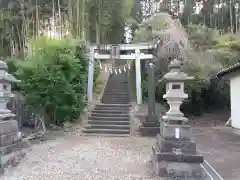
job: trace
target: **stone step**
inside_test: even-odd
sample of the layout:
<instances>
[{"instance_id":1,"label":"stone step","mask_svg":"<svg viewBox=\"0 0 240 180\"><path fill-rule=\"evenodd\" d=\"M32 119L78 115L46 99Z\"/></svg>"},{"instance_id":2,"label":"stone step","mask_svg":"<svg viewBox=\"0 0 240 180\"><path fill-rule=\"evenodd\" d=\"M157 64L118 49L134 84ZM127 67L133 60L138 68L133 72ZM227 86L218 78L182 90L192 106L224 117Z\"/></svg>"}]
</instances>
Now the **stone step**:
<instances>
[{"instance_id":1,"label":"stone step","mask_svg":"<svg viewBox=\"0 0 240 180\"><path fill-rule=\"evenodd\" d=\"M126 82L121 81L123 82L115 80L114 80L112 81L108 81L107 84L108 85L112 86L110 85L115 86L113 85L120 86L128 86L128 83Z\"/></svg>"},{"instance_id":2,"label":"stone step","mask_svg":"<svg viewBox=\"0 0 240 180\"><path fill-rule=\"evenodd\" d=\"M129 120L123 121L113 121L99 120L88 120L88 124L95 124L93 125L97 124L95 125L99 124L103 124L104 126L104 124L109 125L130 125L130 121Z\"/></svg>"},{"instance_id":3,"label":"stone step","mask_svg":"<svg viewBox=\"0 0 240 180\"><path fill-rule=\"evenodd\" d=\"M85 129L84 128L83 133L90 133L105 134L130 134L130 130L125 130L127 129L122 130L121 128L121 130L117 129Z\"/></svg>"},{"instance_id":4,"label":"stone step","mask_svg":"<svg viewBox=\"0 0 240 180\"><path fill-rule=\"evenodd\" d=\"M122 79L109 79L108 83L111 84L109 83L115 84L113 83L122 84L128 84L128 82L126 80Z\"/></svg>"},{"instance_id":5,"label":"stone step","mask_svg":"<svg viewBox=\"0 0 240 180\"><path fill-rule=\"evenodd\" d=\"M123 82L127 82L127 81L126 77L122 76L123 77L113 76L111 77L107 80L112 81L114 81L112 80Z\"/></svg>"},{"instance_id":6,"label":"stone step","mask_svg":"<svg viewBox=\"0 0 240 180\"><path fill-rule=\"evenodd\" d=\"M107 83L111 84L124 85L128 85L128 82L126 80L122 79L110 79Z\"/></svg>"},{"instance_id":7,"label":"stone step","mask_svg":"<svg viewBox=\"0 0 240 180\"><path fill-rule=\"evenodd\" d=\"M114 90L121 89L127 89L130 87L123 85L119 85L114 84L110 85L107 85L105 89L116 89Z\"/></svg>"},{"instance_id":8,"label":"stone step","mask_svg":"<svg viewBox=\"0 0 240 180\"><path fill-rule=\"evenodd\" d=\"M115 85L106 86L106 88L104 89L109 90L114 89L112 90L125 89L123 90L130 88L127 86L119 86L115 84Z\"/></svg>"},{"instance_id":9,"label":"stone step","mask_svg":"<svg viewBox=\"0 0 240 180\"><path fill-rule=\"evenodd\" d=\"M107 89L111 90L110 89L116 90L121 89L127 89L130 87L126 86L119 86L115 84L116 85L105 86L107 87L105 89L109 90Z\"/></svg>"},{"instance_id":10,"label":"stone step","mask_svg":"<svg viewBox=\"0 0 240 180\"><path fill-rule=\"evenodd\" d=\"M111 101L116 103L117 102L122 102L120 103L125 102L129 102L130 100L131 99L124 98L120 99L122 98L102 98L103 103L104 102Z\"/></svg>"},{"instance_id":11,"label":"stone step","mask_svg":"<svg viewBox=\"0 0 240 180\"><path fill-rule=\"evenodd\" d=\"M125 97L129 97L129 94L125 93L127 94L122 94L122 92L104 92L103 96L104 95L113 96L120 96Z\"/></svg>"},{"instance_id":12,"label":"stone step","mask_svg":"<svg viewBox=\"0 0 240 180\"><path fill-rule=\"evenodd\" d=\"M105 99L103 98L108 99L121 99L119 100L123 99L121 100L129 99L129 97L123 97L115 95L107 96L109 95L103 95L102 99Z\"/></svg>"},{"instance_id":13,"label":"stone step","mask_svg":"<svg viewBox=\"0 0 240 180\"><path fill-rule=\"evenodd\" d=\"M107 101L107 100L120 101L128 101L131 99L128 97L114 97L104 96L103 95L102 100Z\"/></svg>"},{"instance_id":14,"label":"stone step","mask_svg":"<svg viewBox=\"0 0 240 180\"><path fill-rule=\"evenodd\" d=\"M85 136L90 136L105 137L113 137L111 138L120 137L127 137L131 135L129 134L108 134L100 133L102 134L94 133L84 133Z\"/></svg>"},{"instance_id":15,"label":"stone step","mask_svg":"<svg viewBox=\"0 0 240 180\"><path fill-rule=\"evenodd\" d=\"M126 114L129 115L129 109L111 109L103 110L95 109L90 112L94 113L109 114L122 115Z\"/></svg>"},{"instance_id":16,"label":"stone step","mask_svg":"<svg viewBox=\"0 0 240 180\"><path fill-rule=\"evenodd\" d=\"M130 102L128 101L124 102L114 101L100 101L103 103L108 103L115 104L113 103L118 104L128 104Z\"/></svg>"},{"instance_id":17,"label":"stone step","mask_svg":"<svg viewBox=\"0 0 240 180\"><path fill-rule=\"evenodd\" d=\"M107 94L108 96L112 95L116 95L119 96L117 95L122 96L124 97L125 96L126 97L127 96L128 98L129 94L121 94L122 91L117 92L109 91L107 92L105 92L102 94L106 96Z\"/></svg>"},{"instance_id":18,"label":"stone step","mask_svg":"<svg viewBox=\"0 0 240 180\"><path fill-rule=\"evenodd\" d=\"M123 84L119 84L113 83L111 84L107 84L105 89L119 89L117 88L124 89L128 89L129 87L130 86Z\"/></svg>"},{"instance_id":19,"label":"stone step","mask_svg":"<svg viewBox=\"0 0 240 180\"><path fill-rule=\"evenodd\" d=\"M118 94L123 92L128 93L128 89L105 89L104 93L107 94L111 93L114 94Z\"/></svg>"},{"instance_id":20,"label":"stone step","mask_svg":"<svg viewBox=\"0 0 240 180\"><path fill-rule=\"evenodd\" d=\"M120 97L129 98L129 95L127 94L122 94L111 92L107 93L109 92L106 93L106 91L103 95L103 97Z\"/></svg>"},{"instance_id":21,"label":"stone step","mask_svg":"<svg viewBox=\"0 0 240 180\"><path fill-rule=\"evenodd\" d=\"M100 102L105 103L118 104L127 104L131 101L121 101L107 100L103 100Z\"/></svg>"},{"instance_id":22,"label":"stone step","mask_svg":"<svg viewBox=\"0 0 240 180\"><path fill-rule=\"evenodd\" d=\"M88 125L84 128L89 129L112 129L123 130L127 129L128 130L130 129L130 125L121 125L107 124L90 124L92 125Z\"/></svg>"},{"instance_id":23,"label":"stone step","mask_svg":"<svg viewBox=\"0 0 240 180\"><path fill-rule=\"evenodd\" d=\"M104 94L109 95L116 95L125 96L129 96L129 93L127 92L119 92L115 93L109 92L104 92Z\"/></svg>"},{"instance_id":24,"label":"stone step","mask_svg":"<svg viewBox=\"0 0 240 180\"><path fill-rule=\"evenodd\" d=\"M130 118L130 115L128 114L117 114L103 113L104 114L100 113L91 113L91 115L89 116L94 117L114 117L112 118L117 117L123 117Z\"/></svg>"},{"instance_id":25,"label":"stone step","mask_svg":"<svg viewBox=\"0 0 240 180\"><path fill-rule=\"evenodd\" d=\"M91 120L99 120L102 121L100 120L107 121L129 121L129 118L127 117L95 117L89 116L88 119Z\"/></svg>"},{"instance_id":26,"label":"stone step","mask_svg":"<svg viewBox=\"0 0 240 180\"><path fill-rule=\"evenodd\" d=\"M22 149L24 145L22 141L6 146L0 148L0 155L5 155L10 153L15 152Z\"/></svg>"},{"instance_id":27,"label":"stone step","mask_svg":"<svg viewBox=\"0 0 240 180\"><path fill-rule=\"evenodd\" d=\"M123 83L128 83L128 81L127 80L123 78L124 79L115 79L117 78L113 79L115 78L110 78L109 81L112 82L116 82L120 83L118 82Z\"/></svg>"},{"instance_id":28,"label":"stone step","mask_svg":"<svg viewBox=\"0 0 240 180\"><path fill-rule=\"evenodd\" d=\"M104 93L104 96L113 97L124 97L128 98L129 96L129 94L125 94L115 93Z\"/></svg>"},{"instance_id":29,"label":"stone step","mask_svg":"<svg viewBox=\"0 0 240 180\"><path fill-rule=\"evenodd\" d=\"M98 106L94 108L94 111L119 111L123 112L121 111L127 112L131 109L128 107L104 107L106 106L100 107Z\"/></svg>"},{"instance_id":30,"label":"stone step","mask_svg":"<svg viewBox=\"0 0 240 180\"><path fill-rule=\"evenodd\" d=\"M103 104L98 104L95 106L96 108L101 107L101 108L104 107L109 108L109 107L114 109L115 108L129 108L133 105L129 104L112 104L108 103L110 104L105 103Z\"/></svg>"},{"instance_id":31,"label":"stone step","mask_svg":"<svg viewBox=\"0 0 240 180\"><path fill-rule=\"evenodd\" d=\"M103 95L102 99L107 99L120 100L128 100L131 98L127 97L119 97L115 96L117 97L109 96L111 97Z\"/></svg>"},{"instance_id":32,"label":"stone step","mask_svg":"<svg viewBox=\"0 0 240 180\"><path fill-rule=\"evenodd\" d=\"M104 91L103 96L105 95L106 97L106 95L110 96L113 95L111 96L116 95L114 96L118 95L117 96L129 97L129 94L121 94L122 91L118 92L108 91L110 92L105 92Z\"/></svg>"},{"instance_id":33,"label":"stone step","mask_svg":"<svg viewBox=\"0 0 240 180\"><path fill-rule=\"evenodd\" d=\"M107 87L112 87L110 86L115 87L128 87L128 83L124 83L113 81L115 82L109 82L107 83Z\"/></svg>"}]
</instances>

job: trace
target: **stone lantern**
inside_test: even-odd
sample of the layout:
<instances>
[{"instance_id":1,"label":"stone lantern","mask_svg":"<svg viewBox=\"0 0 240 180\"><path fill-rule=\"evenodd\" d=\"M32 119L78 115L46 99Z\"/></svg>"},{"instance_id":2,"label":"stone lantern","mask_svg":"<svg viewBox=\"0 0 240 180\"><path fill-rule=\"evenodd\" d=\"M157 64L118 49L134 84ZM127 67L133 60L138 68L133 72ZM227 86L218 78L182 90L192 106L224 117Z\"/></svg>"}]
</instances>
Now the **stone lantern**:
<instances>
[{"instance_id":1,"label":"stone lantern","mask_svg":"<svg viewBox=\"0 0 240 180\"><path fill-rule=\"evenodd\" d=\"M22 135L21 137L21 132L19 131L18 122L15 118L15 114L14 114L6 107L8 102L13 95L11 92L11 83L18 82L12 75L7 72L8 68L6 63L2 61L0 61L0 157L1 155L0 164L0 173L4 172L4 168L10 165L14 166L14 165L18 164L19 160L26 154L22 151L23 146Z\"/></svg>"},{"instance_id":2,"label":"stone lantern","mask_svg":"<svg viewBox=\"0 0 240 180\"><path fill-rule=\"evenodd\" d=\"M166 99L170 107L169 110L162 118L165 121L187 122L187 118L185 118L183 113L180 111L180 107L183 101L183 100L188 98L188 96L184 91L184 82L188 79L194 79L186 74L187 73L181 72L181 63L179 60L175 59L170 63L169 68L170 72L169 72L164 76L164 80L165 78L167 82L166 90L166 94L164 94L163 98Z\"/></svg>"},{"instance_id":3,"label":"stone lantern","mask_svg":"<svg viewBox=\"0 0 240 180\"><path fill-rule=\"evenodd\" d=\"M18 82L18 80L6 71L8 71L8 68L6 62L0 61L0 119L3 118L4 118L7 116L16 116L8 109L6 108L7 104L12 97L14 97L14 96L11 91L11 87L12 83L14 83Z\"/></svg>"},{"instance_id":4,"label":"stone lantern","mask_svg":"<svg viewBox=\"0 0 240 180\"><path fill-rule=\"evenodd\" d=\"M184 91L184 82L188 79L193 79L185 73L181 71L181 62L175 58L170 64L169 67L170 72L165 75L164 78L167 82L166 90L166 94L163 96L167 101L170 107L168 112L162 117L162 122L160 126L160 134L157 135L157 140L156 144L152 148L153 153L152 158L153 167L156 175L164 177L179 177L183 178L204 179L206 175L200 164L204 161L203 156L197 153L196 148L196 143L191 140L191 134L190 127L187 123L188 119L184 117L184 114L180 110L180 106L182 103L188 96Z\"/></svg>"}]
</instances>

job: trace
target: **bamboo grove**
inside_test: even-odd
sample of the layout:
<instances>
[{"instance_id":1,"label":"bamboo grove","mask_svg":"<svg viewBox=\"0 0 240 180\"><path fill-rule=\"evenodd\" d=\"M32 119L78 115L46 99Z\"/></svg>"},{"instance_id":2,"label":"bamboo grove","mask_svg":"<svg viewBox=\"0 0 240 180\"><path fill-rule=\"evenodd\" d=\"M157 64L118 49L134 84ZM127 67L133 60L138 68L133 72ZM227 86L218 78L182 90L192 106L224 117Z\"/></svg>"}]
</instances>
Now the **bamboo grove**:
<instances>
[{"instance_id":1,"label":"bamboo grove","mask_svg":"<svg viewBox=\"0 0 240 180\"><path fill-rule=\"evenodd\" d=\"M67 34L69 34L75 38L82 41L87 40L91 42L104 43L117 43L124 38L124 27L126 23L130 22L132 23L139 19L139 15L141 12L141 8L138 0L61 0L0 0L0 29L1 35L0 39L1 45L0 56L8 56L15 55L22 58L27 51L27 46L30 40L37 37L50 32L50 37L56 34L60 38Z\"/></svg>"}]
</instances>

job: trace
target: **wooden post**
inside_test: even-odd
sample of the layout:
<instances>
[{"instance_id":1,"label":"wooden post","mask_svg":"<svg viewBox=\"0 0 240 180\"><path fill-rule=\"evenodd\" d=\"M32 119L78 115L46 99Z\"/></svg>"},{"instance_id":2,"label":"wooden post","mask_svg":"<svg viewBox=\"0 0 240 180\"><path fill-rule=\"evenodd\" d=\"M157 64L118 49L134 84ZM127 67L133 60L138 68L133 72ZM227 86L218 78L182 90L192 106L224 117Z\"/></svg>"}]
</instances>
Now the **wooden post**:
<instances>
[{"instance_id":1,"label":"wooden post","mask_svg":"<svg viewBox=\"0 0 240 180\"><path fill-rule=\"evenodd\" d=\"M87 91L88 97L88 102L91 102L92 100L93 86L94 70L94 49L92 48L91 47L90 52L88 58L89 58L89 62L88 73L88 87Z\"/></svg>"},{"instance_id":2,"label":"wooden post","mask_svg":"<svg viewBox=\"0 0 240 180\"><path fill-rule=\"evenodd\" d=\"M140 57L140 51L141 50L137 49L135 51L135 61L136 77L136 86L137 100L137 104L142 104L142 95L141 80L141 72Z\"/></svg>"}]
</instances>

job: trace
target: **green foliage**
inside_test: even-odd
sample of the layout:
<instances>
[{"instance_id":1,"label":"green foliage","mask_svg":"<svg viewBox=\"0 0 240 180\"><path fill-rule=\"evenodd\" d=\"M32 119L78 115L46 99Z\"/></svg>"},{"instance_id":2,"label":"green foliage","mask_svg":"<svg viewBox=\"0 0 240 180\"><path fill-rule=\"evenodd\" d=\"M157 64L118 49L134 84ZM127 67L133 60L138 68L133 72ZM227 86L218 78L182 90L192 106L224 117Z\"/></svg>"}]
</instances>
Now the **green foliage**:
<instances>
[{"instance_id":1,"label":"green foliage","mask_svg":"<svg viewBox=\"0 0 240 180\"><path fill-rule=\"evenodd\" d=\"M185 112L196 115L201 115L201 113L205 111L209 111L217 109L230 109L230 101L229 82L224 79L217 79L215 75L221 68L226 67L237 62L239 58L240 43L240 39L238 35L230 34L221 35L214 30L205 26L193 25L188 26L188 31L190 35L189 40L193 43L198 41L200 48L196 49L195 52L200 50L202 53L196 53L191 56L191 61L188 60L185 64L186 70L195 76L195 80L187 83L187 90L189 93L189 99L183 104L182 108Z\"/></svg>"},{"instance_id":2,"label":"green foliage","mask_svg":"<svg viewBox=\"0 0 240 180\"><path fill-rule=\"evenodd\" d=\"M15 74L17 70L16 62L19 61L20 61L20 59L14 56L10 57L12 58L8 58L7 57L6 62L8 66L8 72L14 75L15 75Z\"/></svg>"},{"instance_id":3,"label":"green foliage","mask_svg":"<svg viewBox=\"0 0 240 180\"><path fill-rule=\"evenodd\" d=\"M187 27L187 31L189 35L188 37L191 42L191 43L193 46L198 45L196 46L201 47L201 51L208 49L211 49L213 44L215 43L215 38L219 36L219 33L217 31L207 27L203 25L199 25L189 24Z\"/></svg>"},{"instance_id":4,"label":"green foliage","mask_svg":"<svg viewBox=\"0 0 240 180\"><path fill-rule=\"evenodd\" d=\"M54 124L58 124L59 125L66 121L75 121L85 106L85 99L87 76L87 63L82 54L76 52L76 46L71 39L57 40L52 40L41 38L36 40L35 44L36 50L34 54L29 56L23 61L16 61L17 70L16 74L17 78L21 80L20 86L21 90L24 95L26 100L26 104L37 109L43 109L49 116Z\"/></svg>"},{"instance_id":5,"label":"green foliage","mask_svg":"<svg viewBox=\"0 0 240 180\"><path fill-rule=\"evenodd\" d=\"M134 42L148 42L152 40L152 35L151 31L147 30L149 29L144 28L140 28L135 31L133 37L134 35Z\"/></svg>"},{"instance_id":6,"label":"green foliage","mask_svg":"<svg viewBox=\"0 0 240 180\"><path fill-rule=\"evenodd\" d=\"M164 30L166 30L167 29L169 25L165 19L162 18L167 18L164 16L159 15L161 16L159 16L155 16L149 19L142 22L143 23L139 25L138 29L135 30L133 35L134 39L133 38L134 42L149 42L153 40L153 37L157 36L161 38L165 35ZM166 16L168 17L170 16Z\"/></svg>"}]
</instances>

